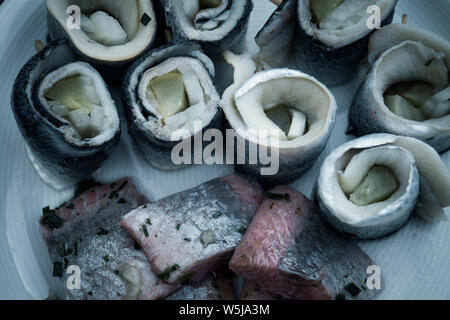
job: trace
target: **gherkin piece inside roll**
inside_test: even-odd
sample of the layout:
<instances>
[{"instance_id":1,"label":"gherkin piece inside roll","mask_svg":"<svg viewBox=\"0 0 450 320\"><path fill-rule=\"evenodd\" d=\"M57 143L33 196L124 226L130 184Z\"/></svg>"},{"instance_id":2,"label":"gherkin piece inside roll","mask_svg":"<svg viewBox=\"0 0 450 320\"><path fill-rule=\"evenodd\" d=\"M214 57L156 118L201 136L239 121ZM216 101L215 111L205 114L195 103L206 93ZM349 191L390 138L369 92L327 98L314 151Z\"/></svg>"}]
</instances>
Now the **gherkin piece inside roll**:
<instances>
[{"instance_id":1,"label":"gherkin piece inside roll","mask_svg":"<svg viewBox=\"0 0 450 320\"><path fill-rule=\"evenodd\" d=\"M363 181L349 197L349 200L358 206L363 206L386 200L395 193L399 186L399 185L394 175L389 168L382 166L374 166L369 171L366 177Z\"/></svg>"}]
</instances>

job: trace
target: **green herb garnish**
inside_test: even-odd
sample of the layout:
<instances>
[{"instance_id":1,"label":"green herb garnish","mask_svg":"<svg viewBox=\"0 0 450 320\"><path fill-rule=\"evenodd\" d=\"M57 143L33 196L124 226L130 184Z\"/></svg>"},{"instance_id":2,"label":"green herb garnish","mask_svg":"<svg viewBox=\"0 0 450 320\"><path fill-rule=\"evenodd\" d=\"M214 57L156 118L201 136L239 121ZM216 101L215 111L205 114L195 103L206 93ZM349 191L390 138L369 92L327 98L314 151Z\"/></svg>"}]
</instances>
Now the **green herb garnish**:
<instances>
[{"instance_id":1,"label":"green herb garnish","mask_svg":"<svg viewBox=\"0 0 450 320\"><path fill-rule=\"evenodd\" d=\"M335 300L346 300L346 298L344 294L342 293L340 293L336 295Z\"/></svg>"},{"instance_id":2,"label":"green herb garnish","mask_svg":"<svg viewBox=\"0 0 450 320\"><path fill-rule=\"evenodd\" d=\"M103 260L107 263L109 262L109 258L108 255L104 255L106 256L103 256Z\"/></svg>"},{"instance_id":3,"label":"green herb garnish","mask_svg":"<svg viewBox=\"0 0 450 320\"><path fill-rule=\"evenodd\" d=\"M146 219L146 223L151 226L152 224L150 219Z\"/></svg>"},{"instance_id":4,"label":"green herb garnish","mask_svg":"<svg viewBox=\"0 0 450 320\"><path fill-rule=\"evenodd\" d=\"M163 280L168 280L170 278L170 274L173 272L174 272L180 268L179 265L176 264L171 267L169 267L162 272L162 273L158 275L159 278Z\"/></svg>"},{"instance_id":5,"label":"green herb garnish","mask_svg":"<svg viewBox=\"0 0 450 320\"><path fill-rule=\"evenodd\" d=\"M134 245L133 245L135 250L141 250L141 246L135 241L134 240Z\"/></svg>"},{"instance_id":6,"label":"green herb garnish","mask_svg":"<svg viewBox=\"0 0 450 320\"><path fill-rule=\"evenodd\" d=\"M242 227L237 230L240 234L244 235L246 233L247 229L248 228Z\"/></svg>"},{"instance_id":7,"label":"green herb garnish","mask_svg":"<svg viewBox=\"0 0 450 320\"><path fill-rule=\"evenodd\" d=\"M189 242L191 242L191 239L189 238L184 238L184 241Z\"/></svg>"},{"instance_id":8,"label":"green herb garnish","mask_svg":"<svg viewBox=\"0 0 450 320\"><path fill-rule=\"evenodd\" d=\"M108 234L109 232L108 230L101 228L99 228L99 232L97 232L97 235L100 236L104 236Z\"/></svg>"},{"instance_id":9,"label":"green herb garnish","mask_svg":"<svg viewBox=\"0 0 450 320\"><path fill-rule=\"evenodd\" d=\"M57 277L61 278L63 275L63 266L62 262L58 261L57 261L53 263L53 277Z\"/></svg>"},{"instance_id":10,"label":"green herb garnish","mask_svg":"<svg viewBox=\"0 0 450 320\"><path fill-rule=\"evenodd\" d=\"M290 195L288 194L277 194L269 192L264 192L264 197L270 199L275 200L279 200L277 201L283 200L290 201Z\"/></svg>"},{"instance_id":11,"label":"green herb garnish","mask_svg":"<svg viewBox=\"0 0 450 320\"><path fill-rule=\"evenodd\" d=\"M212 217L214 219L218 219L221 215L222 217L222 213L218 211L219 212L214 213Z\"/></svg>"},{"instance_id":12,"label":"green herb garnish","mask_svg":"<svg viewBox=\"0 0 450 320\"><path fill-rule=\"evenodd\" d=\"M152 20L150 16L146 15L148 14L146 13L145 12L141 18L141 23L145 26L147 26L150 21Z\"/></svg>"},{"instance_id":13,"label":"green herb garnish","mask_svg":"<svg viewBox=\"0 0 450 320\"><path fill-rule=\"evenodd\" d=\"M144 225L146 224L142 225L142 230L145 236L145 237L149 237L149 235L146 225Z\"/></svg>"},{"instance_id":14,"label":"green herb garnish","mask_svg":"<svg viewBox=\"0 0 450 320\"><path fill-rule=\"evenodd\" d=\"M177 224L176 226L176 230L180 230L181 224Z\"/></svg>"},{"instance_id":15,"label":"green herb garnish","mask_svg":"<svg viewBox=\"0 0 450 320\"><path fill-rule=\"evenodd\" d=\"M43 217L41 218L40 223L50 229L58 229L62 227L65 221L57 215L56 216L55 210L51 210L49 206L46 207L42 209L43 213Z\"/></svg>"},{"instance_id":16,"label":"green herb garnish","mask_svg":"<svg viewBox=\"0 0 450 320\"><path fill-rule=\"evenodd\" d=\"M344 289L353 297L354 297L361 293L361 289L353 283L351 283L344 287Z\"/></svg>"}]
</instances>

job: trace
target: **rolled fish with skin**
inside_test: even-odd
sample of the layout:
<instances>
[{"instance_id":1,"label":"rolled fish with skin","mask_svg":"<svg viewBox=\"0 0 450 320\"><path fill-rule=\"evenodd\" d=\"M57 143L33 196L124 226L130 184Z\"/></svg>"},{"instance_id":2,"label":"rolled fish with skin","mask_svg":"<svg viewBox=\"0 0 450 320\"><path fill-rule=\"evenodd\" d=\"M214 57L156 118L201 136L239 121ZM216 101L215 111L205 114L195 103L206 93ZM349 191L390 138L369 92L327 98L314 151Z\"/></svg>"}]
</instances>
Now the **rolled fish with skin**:
<instances>
[{"instance_id":1,"label":"rolled fish with skin","mask_svg":"<svg viewBox=\"0 0 450 320\"><path fill-rule=\"evenodd\" d=\"M262 183L268 185L278 184L293 180L310 168L326 146L335 124L337 105L334 97L328 89L314 78L299 71L288 69L275 69L254 73L256 67L254 62L247 53L239 56L227 51L224 58L234 67L234 84L225 90L221 102L229 127L233 129L239 139L245 141L245 149L241 150L238 143L235 149L235 162L237 170L241 171L256 177ZM271 156L273 162L267 165L261 157L261 151L265 148ZM238 161L244 155L245 161Z\"/></svg>"},{"instance_id":2,"label":"rolled fish with skin","mask_svg":"<svg viewBox=\"0 0 450 320\"><path fill-rule=\"evenodd\" d=\"M204 51L209 55L218 55L227 50L231 50L239 54L245 48L246 34L250 16L253 6L253 0L161 0L165 10L167 23L170 27L176 41L194 41L200 43Z\"/></svg>"},{"instance_id":3,"label":"rolled fish with skin","mask_svg":"<svg viewBox=\"0 0 450 320\"><path fill-rule=\"evenodd\" d=\"M380 10L381 25L391 24L398 0L284 0L255 38L260 50L257 59L264 68L275 67L290 67L294 65L302 71L312 75L329 86L337 86L347 82L356 76L358 65L363 59L366 53L369 36L375 30L368 27L368 23L373 15L373 6L377 6Z\"/></svg>"},{"instance_id":4,"label":"rolled fish with skin","mask_svg":"<svg viewBox=\"0 0 450 320\"><path fill-rule=\"evenodd\" d=\"M446 152L450 147L450 91L449 78L450 56L450 42L428 31L404 25L394 24L383 28L373 34L369 44L369 53L368 60L372 64L372 68L365 81L359 89L354 98L350 112L350 122L358 135L383 132L417 138L429 144L439 152Z\"/></svg>"},{"instance_id":5,"label":"rolled fish with skin","mask_svg":"<svg viewBox=\"0 0 450 320\"><path fill-rule=\"evenodd\" d=\"M183 142L191 143L194 137L203 133L209 129L221 129L223 117L219 107L220 99L212 79L215 71L211 60L201 52L199 45L194 43L179 43L158 48L141 57L128 71L123 84L123 103L128 122L131 135L148 162L158 169L167 170L174 170L183 167L187 163L173 163L172 158L172 152L176 146Z\"/></svg>"},{"instance_id":6,"label":"rolled fish with skin","mask_svg":"<svg viewBox=\"0 0 450 320\"><path fill-rule=\"evenodd\" d=\"M78 0L74 1L62 0L46 0L49 37L52 41L63 39L67 39L80 58L94 65L110 83L120 83L122 77L132 62L155 45L156 41L158 26L156 7L153 0L129 0L125 1L107 0Z\"/></svg>"},{"instance_id":7,"label":"rolled fish with skin","mask_svg":"<svg viewBox=\"0 0 450 320\"><path fill-rule=\"evenodd\" d=\"M77 61L78 57L72 52L66 41L61 41L50 44L30 59L19 73L14 83L11 101L11 106L18 126L25 140L29 157L35 169L42 179L56 189L62 189L72 185L79 180L88 177L101 167L111 154L118 143L120 138L120 122L116 107L105 83L100 75L93 67L86 63Z\"/></svg>"},{"instance_id":8,"label":"rolled fish with skin","mask_svg":"<svg viewBox=\"0 0 450 320\"><path fill-rule=\"evenodd\" d=\"M324 162L319 175L318 182L317 197L324 216L336 229L354 238L365 239L377 238L388 235L404 226L413 211L425 219L431 221L439 221L447 219L444 208L450 205L450 173L435 150L425 143L414 138L398 136L387 134L373 134L353 140L335 149Z\"/></svg>"}]
</instances>

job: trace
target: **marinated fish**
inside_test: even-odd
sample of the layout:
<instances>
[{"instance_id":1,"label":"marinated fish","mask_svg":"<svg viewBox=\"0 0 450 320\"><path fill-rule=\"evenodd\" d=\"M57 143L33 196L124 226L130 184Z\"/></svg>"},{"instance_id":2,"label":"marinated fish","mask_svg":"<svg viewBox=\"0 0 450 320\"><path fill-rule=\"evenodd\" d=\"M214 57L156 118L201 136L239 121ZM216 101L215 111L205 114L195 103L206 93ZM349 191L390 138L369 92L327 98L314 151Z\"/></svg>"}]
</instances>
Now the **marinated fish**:
<instances>
[{"instance_id":1,"label":"marinated fish","mask_svg":"<svg viewBox=\"0 0 450 320\"><path fill-rule=\"evenodd\" d=\"M60 0L46 0L49 36L51 41L66 39L81 59L94 65L110 83L121 83L122 78L130 64L144 52L155 46L157 31L157 14L153 5L154 1L144 0L130 0L126 1L106 0L80 0L76 1ZM73 20L68 16L72 14Z\"/></svg>"},{"instance_id":2,"label":"marinated fish","mask_svg":"<svg viewBox=\"0 0 450 320\"><path fill-rule=\"evenodd\" d=\"M209 55L217 55L227 50L231 50L239 54L245 46L246 36L250 15L253 8L253 2L250 0L190 0L186 1L170 0L162 0L166 12L167 22L171 29L176 41L194 41L200 43L204 51Z\"/></svg>"},{"instance_id":3,"label":"marinated fish","mask_svg":"<svg viewBox=\"0 0 450 320\"><path fill-rule=\"evenodd\" d=\"M353 101L350 113L350 121L356 132L360 136L373 133L388 133L417 138L429 144L439 152L446 152L450 147L450 94L449 77L450 55L450 42L428 31L404 25L393 24L385 27L374 33L370 39L368 60L373 66L367 78L357 92Z\"/></svg>"},{"instance_id":4,"label":"marinated fish","mask_svg":"<svg viewBox=\"0 0 450 320\"><path fill-rule=\"evenodd\" d=\"M241 292L240 296L240 300L274 300L281 299L281 296L269 293L269 292L262 288L257 284L253 282L248 280L244 280L243 283Z\"/></svg>"},{"instance_id":5,"label":"marinated fish","mask_svg":"<svg viewBox=\"0 0 450 320\"><path fill-rule=\"evenodd\" d=\"M199 45L192 43L178 43L153 50L136 61L129 70L124 80L123 93L123 101L131 135L136 144L150 164L159 169L166 170L176 170L194 162L193 155L195 150L192 146L193 139L209 129L221 129L223 116L219 107L220 97L213 83L214 73L214 66L210 59L200 51ZM174 162L172 156L175 146L189 144L191 152L184 153L182 163Z\"/></svg>"},{"instance_id":6,"label":"marinated fish","mask_svg":"<svg viewBox=\"0 0 450 320\"><path fill-rule=\"evenodd\" d=\"M40 221L49 249L50 257L53 262L53 277L60 279L60 285L56 292L60 298L74 300L98 299L102 300L109 299L156 299L163 298L179 287L164 283L151 271L150 266L143 252L126 231L120 227L120 220L127 212L147 202L146 198L138 193L135 187L130 179L126 178L109 185L97 185L93 186L55 210L45 209ZM70 266L76 266L80 268L80 287L69 288L67 284L74 273Z\"/></svg>"},{"instance_id":7,"label":"marinated fish","mask_svg":"<svg viewBox=\"0 0 450 320\"><path fill-rule=\"evenodd\" d=\"M246 142L244 151L239 149L239 143L235 148L235 162L237 170L241 171L256 177L261 182L268 185L274 185L287 182L295 179L312 166L325 147L334 128L337 110L337 105L333 94L322 84L312 77L299 71L288 69L275 69L263 71L254 74L255 64L248 54L238 56L226 51L225 58L234 68L234 84L225 90L221 104L230 128L234 129L236 135ZM272 156L272 163L267 164L265 159L260 156L265 151ZM242 157L246 161L239 161Z\"/></svg>"},{"instance_id":8,"label":"marinated fish","mask_svg":"<svg viewBox=\"0 0 450 320\"><path fill-rule=\"evenodd\" d=\"M231 175L205 183L193 189L176 194L139 208L129 213L122 219L121 224L142 247L155 274L165 282L173 284L181 283L187 280L194 284L200 284L212 270L227 263L263 198L263 193L261 188L236 174Z\"/></svg>"},{"instance_id":9,"label":"marinated fish","mask_svg":"<svg viewBox=\"0 0 450 320\"><path fill-rule=\"evenodd\" d=\"M277 67L293 67L288 62L293 61L300 70L312 75L330 87L343 84L355 77L359 64L363 59L366 53L369 36L376 29L367 27L372 14L373 16L372 6L377 6L381 11L381 25L391 24L393 18L397 0L338 0L284 0L257 36L256 41L260 48L257 59L264 68Z\"/></svg>"},{"instance_id":10,"label":"marinated fish","mask_svg":"<svg viewBox=\"0 0 450 320\"><path fill-rule=\"evenodd\" d=\"M431 221L447 220L444 208L450 205L450 174L436 151L425 143L417 139L386 134L373 134L349 142L339 147L332 152L325 161L320 171L318 182L317 197L324 216L336 229L354 238L367 239L382 237L399 229L407 222L414 209L424 218Z\"/></svg>"},{"instance_id":11,"label":"marinated fish","mask_svg":"<svg viewBox=\"0 0 450 320\"><path fill-rule=\"evenodd\" d=\"M290 187L280 186L266 194L266 198L256 214L241 242L237 248L229 264L231 270L267 290L291 299L368 299L374 296L379 290L369 290L366 284L367 274L367 267L375 264L355 243L342 237L323 223L320 217L319 209L308 199Z\"/></svg>"},{"instance_id":12,"label":"marinated fish","mask_svg":"<svg viewBox=\"0 0 450 320\"><path fill-rule=\"evenodd\" d=\"M18 126L25 140L29 157L34 167L42 179L56 189L63 189L91 175L107 160L120 141L120 122L116 107L107 86L98 72L90 65L84 62L79 62L65 41L51 43L30 59L19 73L14 83L11 101L11 106Z\"/></svg>"}]
</instances>

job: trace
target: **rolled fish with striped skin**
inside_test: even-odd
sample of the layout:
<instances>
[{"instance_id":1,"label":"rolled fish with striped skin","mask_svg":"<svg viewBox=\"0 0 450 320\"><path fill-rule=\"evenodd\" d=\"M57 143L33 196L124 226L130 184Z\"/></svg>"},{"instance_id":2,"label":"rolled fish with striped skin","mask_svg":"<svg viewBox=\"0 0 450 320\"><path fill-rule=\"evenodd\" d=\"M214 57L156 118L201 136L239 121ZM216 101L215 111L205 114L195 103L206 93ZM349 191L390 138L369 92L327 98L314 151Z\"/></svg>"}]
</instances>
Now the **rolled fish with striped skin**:
<instances>
[{"instance_id":1,"label":"rolled fish with striped skin","mask_svg":"<svg viewBox=\"0 0 450 320\"><path fill-rule=\"evenodd\" d=\"M450 206L450 173L436 151L425 143L414 138L398 136L387 134L373 134L353 140L337 148L327 157L322 166L318 180L317 196L324 218L330 222L336 229L351 237L361 239L371 239L385 236L401 228L408 220L414 211L428 221L441 221L447 219L444 208Z\"/></svg>"},{"instance_id":2,"label":"rolled fish with striped skin","mask_svg":"<svg viewBox=\"0 0 450 320\"><path fill-rule=\"evenodd\" d=\"M186 0L182 1L176 0L162 0L166 15L166 21L170 28L174 37L175 41L194 41L199 43L207 55L218 55L227 50L231 50L240 54L245 47L246 41L246 35L251 12L253 8L253 4L252 0Z\"/></svg>"},{"instance_id":3,"label":"rolled fish with striped skin","mask_svg":"<svg viewBox=\"0 0 450 320\"><path fill-rule=\"evenodd\" d=\"M156 7L153 0L130 0L126 1L106 0L78 0L74 1L62 0L46 0L49 37L51 41L66 39L74 50L82 60L90 63L97 68L109 83L119 84L128 67L141 55L156 45L158 25Z\"/></svg>"},{"instance_id":4,"label":"rolled fish with striped skin","mask_svg":"<svg viewBox=\"0 0 450 320\"><path fill-rule=\"evenodd\" d=\"M373 34L369 43L369 53L368 60L372 65L372 69L354 97L350 112L350 121L357 135L363 135L382 132L413 137L421 140L429 144L439 152L446 152L450 147L450 89L449 78L450 56L450 44L447 40L428 31L406 25L392 24L381 29Z\"/></svg>"},{"instance_id":5,"label":"rolled fish with striped skin","mask_svg":"<svg viewBox=\"0 0 450 320\"><path fill-rule=\"evenodd\" d=\"M275 69L263 71L254 74L256 67L249 54L236 55L227 51L224 55L228 63L234 67L234 84L227 88L223 94L221 104L230 128L234 130L239 139L245 141L245 150L235 145L235 163L237 170L255 177L263 184L272 185L287 182L295 179L312 166L325 147L327 143L335 124L337 106L334 96L326 87L314 78L299 71L288 69ZM261 152L264 148L271 156L272 161L268 166L261 157ZM243 156L245 161L239 161Z\"/></svg>"},{"instance_id":6,"label":"rolled fish with striped skin","mask_svg":"<svg viewBox=\"0 0 450 320\"><path fill-rule=\"evenodd\" d=\"M15 80L11 100L11 107L17 123L26 144L29 158L36 171L44 181L56 189L62 189L70 187L77 182L90 176L102 166L119 143L121 129L117 110L106 83L98 72L89 64L78 60L66 41L62 40L48 45L30 59L21 70Z\"/></svg>"},{"instance_id":7,"label":"rolled fish with striped skin","mask_svg":"<svg viewBox=\"0 0 450 320\"><path fill-rule=\"evenodd\" d=\"M222 112L219 106L220 98L213 81L215 70L212 62L201 50L198 44L190 42L184 43L170 44L151 51L137 60L129 70L124 78L122 98L130 132L134 141L148 162L154 167L164 170L174 170L179 169L187 165L186 160L181 163L173 163L172 154L175 147L184 141L191 145L194 138L209 129L221 129L223 118ZM194 154L193 147L188 157Z\"/></svg>"},{"instance_id":8,"label":"rolled fish with striped skin","mask_svg":"<svg viewBox=\"0 0 450 320\"><path fill-rule=\"evenodd\" d=\"M370 8L379 8L381 26L392 23L397 0L284 0L279 6L256 37L256 42L260 48L257 58L263 68L278 67L290 67L294 65L302 71L312 75L329 86L337 86L347 82L356 76L359 63L363 60L366 53L369 36L376 29L367 27L374 11Z\"/></svg>"}]
</instances>

